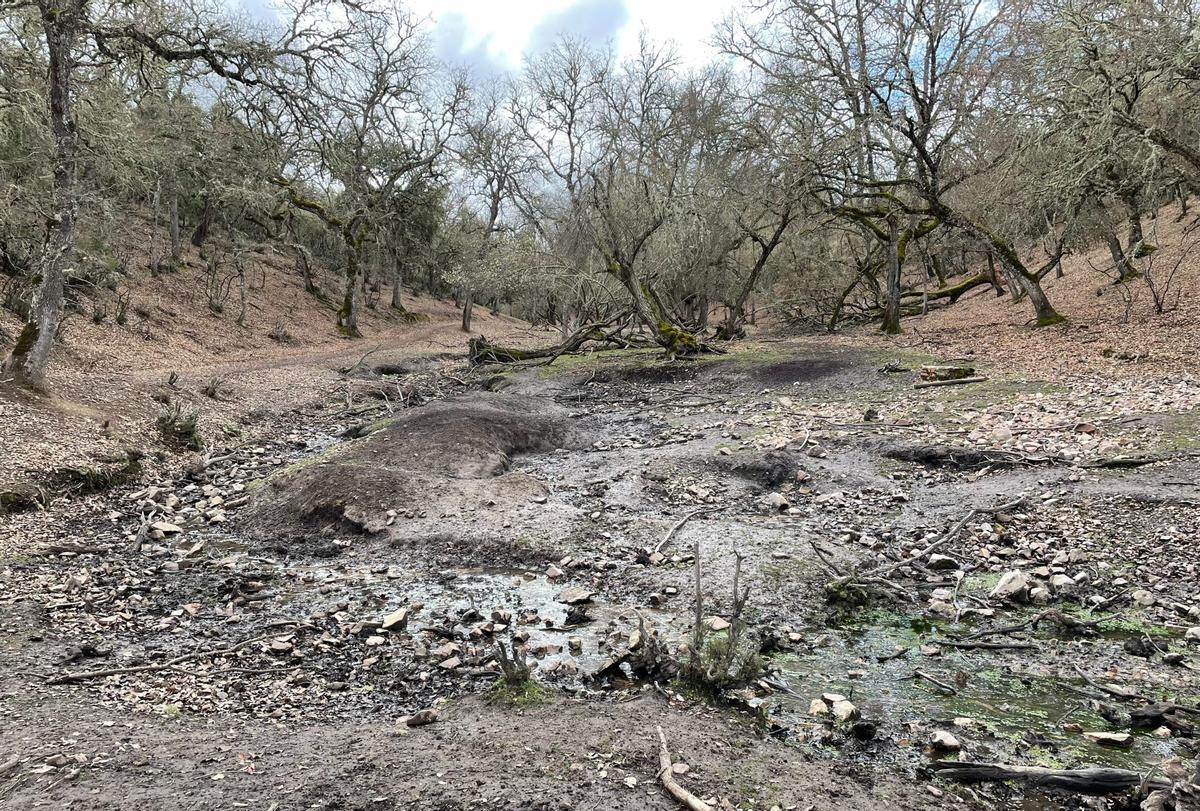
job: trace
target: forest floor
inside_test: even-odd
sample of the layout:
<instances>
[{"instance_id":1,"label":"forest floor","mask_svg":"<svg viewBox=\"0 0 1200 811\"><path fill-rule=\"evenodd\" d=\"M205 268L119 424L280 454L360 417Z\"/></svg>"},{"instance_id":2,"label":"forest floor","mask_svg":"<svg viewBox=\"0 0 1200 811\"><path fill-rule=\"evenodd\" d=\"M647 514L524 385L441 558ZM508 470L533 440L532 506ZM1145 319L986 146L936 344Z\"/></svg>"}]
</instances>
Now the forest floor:
<instances>
[{"instance_id":1,"label":"forest floor","mask_svg":"<svg viewBox=\"0 0 1200 811\"><path fill-rule=\"evenodd\" d=\"M934 777L927 765L937 757L1055 767L1106 765L1142 771L1196 758L1186 708L1134 730L1130 714L1153 701L1200 707L1200 680L1186 636L1200 621L1195 535L1200 531L1199 380L1190 372L1106 357L1048 377L978 358L983 383L915 390L918 367L963 353L912 340L794 338L753 341L723 355L670 363L651 352L603 352L521 370L474 369L412 340L413 332L356 364L374 341L215 368L231 389L230 422L268 402L247 433L217 432L205 463L160 464L135 481L4 518L0 540L0 808L675 808L659 782L657 726L664 730L685 788L723 808L1017 808L1027 793L1008 783L965 786ZM629 669L647 635L678 651L692 625L696 551L701 557L706 623L730 619L733 566L741 554L750 632L762 642L767 670L743 688L705 696L676 681L654 684ZM837 575L893 563L891 596L866 592L853 604L829 600L825 588ZM496 641L527 646L538 686L515 694L497 685ZM847 697L861 717L839 724L811 704L826 692ZM1077 797L1029 792L1040 808L1077 807ZM933 556L910 557L963 521ZM1100 466L1150 454L1163 460L1130 468ZM931 747L948 732L962 749L951 755ZM211 372L193 368L180 387L193 387ZM432 708L436 721L412 726L406 720Z\"/></svg>"},{"instance_id":2,"label":"forest floor","mask_svg":"<svg viewBox=\"0 0 1200 811\"><path fill-rule=\"evenodd\" d=\"M39 508L0 516L0 808L669 809L677 804L659 785L659 726L678 765L677 782L721 809L1127 808L1128 794L1092 800L1014 784L949 782L930 767L938 759L1068 768L1102 765L1174 777L1194 767L1200 631L1200 410L1200 320L1194 295L1158 316L1144 285L1115 289L1085 267L1100 258L1080 255L1047 289L1069 321L1052 329L1027 329L1027 307L979 289L953 307L905 320L904 336L773 337L769 330L723 354L670 362L654 351L601 352L519 369L467 368L453 304L405 296L415 322L379 306L365 314L365 341L332 338L329 308L280 266L252 288L249 328L203 306L204 267L192 256L177 276L142 280L129 324L72 316L46 398L0 388L0 491L30 496ZM698 553L707 626L731 621L734 568L751 591L744 616L766 668L739 688L713 692L640 670L655 642L681 659L693 625ZM167 447L154 421L168 403L199 412L204 454ZM527 648L537 685L517 691L499 685L496 642ZM548 345L557 336L483 311L476 327L497 341ZM921 365L954 361L974 365L984 382L916 389ZM1160 268L1186 257L1186 234L1163 239ZM836 722L821 695L844 696L858 716ZM1176 290L1196 290L1197 265L1180 262ZM279 321L301 325L279 341ZM124 448L146 453L132 468Z\"/></svg>"}]
</instances>

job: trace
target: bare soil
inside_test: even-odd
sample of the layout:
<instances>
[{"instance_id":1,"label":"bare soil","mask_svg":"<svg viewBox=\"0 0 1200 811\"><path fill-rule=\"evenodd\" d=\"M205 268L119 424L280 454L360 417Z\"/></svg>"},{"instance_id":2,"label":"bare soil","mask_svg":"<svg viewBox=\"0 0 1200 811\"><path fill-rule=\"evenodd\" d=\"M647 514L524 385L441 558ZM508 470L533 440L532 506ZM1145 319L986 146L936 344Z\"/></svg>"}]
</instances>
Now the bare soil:
<instances>
[{"instance_id":1,"label":"bare soil","mask_svg":"<svg viewBox=\"0 0 1200 811\"><path fill-rule=\"evenodd\" d=\"M212 354L139 371L60 365L55 399L3 392L5 457L11 481L30 482L62 465L84 465L131 443L149 451L139 479L95 492L48 492L46 509L0 517L0 808L674 808L657 781L657 726L687 769L678 782L722 808L1081 808L1081 798L1010 785L958 786L929 772L934 732L952 733L964 759L1056 767L1193 768L1196 741L1186 729L1134 728L1127 749L1099 746L1081 733L1131 731L1130 714L1152 700L1200 709L1192 627L1200 625L1195 536L1200 530L1197 367L1180 354L1163 364L1108 359L1076 334L997 326L996 343L1025 347L1003 363L969 328L938 312L904 338L775 339L735 346L731 354L669 363L653 352L605 352L519 369L465 369L449 305L426 302L428 322L377 324L370 340L251 348L235 363ZM751 589L748 624L765 657L761 679L718 693L633 672L627 654L647 633L681 659L692 629L697 552L706 618L729 618L736 558ZM203 457L162 448L152 426L162 392L200 409L208 444ZM915 391L919 365L964 356L969 343L986 383ZM838 577L894 564L895 599L873 592L847 603L825 588ZM526 648L538 687L517 694L498 686L497 641ZM915 445L1005 456L1005 463L938 464L896 459L894 449ZM815 697L844 694L862 714L858 724L810 714ZM1000 579L1016 570L1045 595L993 596ZM1079 619L1085 627L1021 626L1049 608ZM483 317L483 327L536 341L518 324ZM932 559L912 555L963 522ZM214 400L199 390L216 375L230 390ZM1091 808L1130 808L1129 795L1091 801ZM1101 465L1147 454L1161 461L1128 467ZM411 728L405 719L432 708L437 721ZM1063 373L1066 347L1089 359ZM162 383L172 366L182 367L174 388ZM959 647L976 639L1002 647Z\"/></svg>"}]
</instances>

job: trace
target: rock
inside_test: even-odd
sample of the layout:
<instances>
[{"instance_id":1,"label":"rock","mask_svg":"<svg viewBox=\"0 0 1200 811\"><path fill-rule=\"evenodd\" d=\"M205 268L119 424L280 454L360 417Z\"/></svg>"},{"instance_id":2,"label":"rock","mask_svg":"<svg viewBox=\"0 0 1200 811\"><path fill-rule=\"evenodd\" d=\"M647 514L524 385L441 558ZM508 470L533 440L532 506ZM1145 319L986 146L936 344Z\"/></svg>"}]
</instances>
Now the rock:
<instances>
[{"instance_id":1,"label":"rock","mask_svg":"<svg viewBox=\"0 0 1200 811\"><path fill-rule=\"evenodd\" d=\"M687 774L690 770L690 765L683 762L677 762L672 764L672 772L676 775L682 775Z\"/></svg>"},{"instance_id":2,"label":"rock","mask_svg":"<svg viewBox=\"0 0 1200 811\"><path fill-rule=\"evenodd\" d=\"M989 594L990 598L1009 600L1016 602L1023 602L1028 598L1030 584L1028 576L1022 571L1013 569L1005 573L996 586Z\"/></svg>"},{"instance_id":3,"label":"rock","mask_svg":"<svg viewBox=\"0 0 1200 811\"><path fill-rule=\"evenodd\" d=\"M1168 739L1172 737L1172 732L1170 728L1165 726L1161 726L1153 730L1152 734L1156 737L1162 739Z\"/></svg>"},{"instance_id":4,"label":"rock","mask_svg":"<svg viewBox=\"0 0 1200 811\"><path fill-rule=\"evenodd\" d=\"M590 603L595 594L595 591L581 587L568 587L561 592L558 597L558 602L570 605Z\"/></svg>"},{"instance_id":5,"label":"rock","mask_svg":"<svg viewBox=\"0 0 1200 811\"><path fill-rule=\"evenodd\" d=\"M953 558L949 556L935 553L929 556L927 564L927 568L937 571L942 571L955 570L959 568L958 562Z\"/></svg>"},{"instance_id":6,"label":"rock","mask_svg":"<svg viewBox=\"0 0 1200 811\"><path fill-rule=\"evenodd\" d=\"M940 617L952 620L958 618L958 609L953 605L947 602L939 600L931 600L927 609L929 614L936 617Z\"/></svg>"},{"instance_id":7,"label":"rock","mask_svg":"<svg viewBox=\"0 0 1200 811\"><path fill-rule=\"evenodd\" d=\"M445 670L453 670L457 668L461 665L461 661L458 656L454 656L439 663L439 667Z\"/></svg>"},{"instance_id":8,"label":"rock","mask_svg":"<svg viewBox=\"0 0 1200 811\"><path fill-rule=\"evenodd\" d=\"M705 620L705 623L710 630L715 631L722 631L730 628L730 623L726 620L720 617L710 617Z\"/></svg>"},{"instance_id":9,"label":"rock","mask_svg":"<svg viewBox=\"0 0 1200 811\"><path fill-rule=\"evenodd\" d=\"M1134 739L1130 733L1096 732L1084 732L1083 735L1086 739L1103 746L1118 748L1126 748L1132 745Z\"/></svg>"},{"instance_id":10,"label":"rock","mask_svg":"<svg viewBox=\"0 0 1200 811\"><path fill-rule=\"evenodd\" d=\"M851 735L859 740L866 741L874 739L877 732L877 724L871 721L865 721L861 720L854 723L850 730Z\"/></svg>"},{"instance_id":11,"label":"rock","mask_svg":"<svg viewBox=\"0 0 1200 811\"><path fill-rule=\"evenodd\" d=\"M1049 590L1043 587L1035 587L1030 590L1029 597L1031 602L1036 605L1048 605L1052 600L1053 596Z\"/></svg>"},{"instance_id":12,"label":"rock","mask_svg":"<svg viewBox=\"0 0 1200 811\"><path fill-rule=\"evenodd\" d=\"M1140 607L1149 607L1154 606L1157 600L1154 594L1144 589L1140 589L1134 591L1130 596L1133 603Z\"/></svg>"},{"instance_id":13,"label":"rock","mask_svg":"<svg viewBox=\"0 0 1200 811\"><path fill-rule=\"evenodd\" d=\"M1200 643L1200 626L1195 626L1187 629L1184 636L1185 641L1189 643Z\"/></svg>"},{"instance_id":14,"label":"rock","mask_svg":"<svg viewBox=\"0 0 1200 811\"><path fill-rule=\"evenodd\" d=\"M1050 585L1057 593L1068 593L1076 588L1077 585L1074 579L1064 574L1054 574L1050 579Z\"/></svg>"},{"instance_id":15,"label":"rock","mask_svg":"<svg viewBox=\"0 0 1200 811\"><path fill-rule=\"evenodd\" d=\"M943 730L938 730L933 733L930 740L930 745L933 750L940 752L956 752L961 750L962 746L955 736L948 732Z\"/></svg>"},{"instance_id":16,"label":"rock","mask_svg":"<svg viewBox=\"0 0 1200 811\"><path fill-rule=\"evenodd\" d=\"M150 529L166 534L177 534L183 531L181 527L172 523L164 521L156 521L150 525Z\"/></svg>"},{"instance_id":17,"label":"rock","mask_svg":"<svg viewBox=\"0 0 1200 811\"><path fill-rule=\"evenodd\" d=\"M837 721L842 723L856 721L860 718L860 713L858 709L854 704L847 700L842 700L833 703L831 709L834 717Z\"/></svg>"},{"instance_id":18,"label":"rock","mask_svg":"<svg viewBox=\"0 0 1200 811\"><path fill-rule=\"evenodd\" d=\"M564 572L555 565L551 564L547 569L545 574L547 578L552 581L560 579L564 576Z\"/></svg>"},{"instance_id":19,"label":"rock","mask_svg":"<svg viewBox=\"0 0 1200 811\"><path fill-rule=\"evenodd\" d=\"M811 701L810 705L809 714L818 717L823 717L830 714L830 709L828 704L821 698L816 698Z\"/></svg>"},{"instance_id":20,"label":"rock","mask_svg":"<svg viewBox=\"0 0 1200 811\"><path fill-rule=\"evenodd\" d=\"M940 656L942 652L942 648L938 645L934 644L921 644L919 648L921 655L931 657Z\"/></svg>"},{"instance_id":21,"label":"rock","mask_svg":"<svg viewBox=\"0 0 1200 811\"><path fill-rule=\"evenodd\" d=\"M763 499L764 504L773 510L779 512L785 512L790 506L789 501L783 496L775 491L765 496Z\"/></svg>"},{"instance_id":22,"label":"rock","mask_svg":"<svg viewBox=\"0 0 1200 811\"><path fill-rule=\"evenodd\" d=\"M381 646L386 643L385 637L377 635L371 635L366 640L365 645L372 647Z\"/></svg>"},{"instance_id":23,"label":"rock","mask_svg":"<svg viewBox=\"0 0 1200 811\"><path fill-rule=\"evenodd\" d=\"M400 608L384 617L380 625L380 629L389 631L396 630L404 630L406 625L409 611L408 606Z\"/></svg>"},{"instance_id":24,"label":"rock","mask_svg":"<svg viewBox=\"0 0 1200 811\"><path fill-rule=\"evenodd\" d=\"M405 722L408 727L417 727L435 723L438 719L438 710L435 708L428 708L422 710L407 718Z\"/></svg>"}]
</instances>

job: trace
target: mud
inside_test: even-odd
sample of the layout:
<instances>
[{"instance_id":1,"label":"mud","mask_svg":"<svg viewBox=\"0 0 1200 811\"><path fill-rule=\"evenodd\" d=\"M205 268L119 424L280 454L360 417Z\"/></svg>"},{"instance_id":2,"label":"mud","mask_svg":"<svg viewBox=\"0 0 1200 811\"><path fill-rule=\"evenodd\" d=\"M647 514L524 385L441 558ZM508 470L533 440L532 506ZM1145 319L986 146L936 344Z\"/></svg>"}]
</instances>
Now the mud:
<instances>
[{"instance_id":1,"label":"mud","mask_svg":"<svg viewBox=\"0 0 1200 811\"><path fill-rule=\"evenodd\" d=\"M638 354L482 377L457 396L389 414L387 403L369 405L360 439L339 439L348 420L341 408L281 430L279 442L235 453L251 502L220 525L195 526L133 554L129 500L95 497L82 535L105 552L0 560L11 589L0 608L1 754L17 753L21 766L0 784L6 807L177 807L181 796L193 807L360 808L672 808L656 782L658 724L693 771L681 779L692 791L738 808L1075 808L1076 799L1001 786L967 789L933 780L925 770L932 731L952 731L968 759L1069 766L1107 764L1140 769L1169 757L1194 758L1191 740L1138 733L1128 751L1091 745L1069 726L1107 731L1111 697L1096 698L1074 667L1156 698L1195 706L1200 690L1180 628L1194 590L1195 562L1184 550L1200 513L1170 481L1188 476L1186 464L1081 478L1069 468L942 470L884 456L882 442L854 416L909 391L910 381L879 373L879 355L802 346L699 362L669 363ZM750 630L767 653L764 681L724 695L701 694L680 683L651 684L612 664L643 630L677 653L691 636L695 554L700 554L706 616L728 616L736 551L751 589ZM1147 583L1146 563L1159 569L1155 609L1105 608L1103 626L1070 636L1045 628L1015 634L1030 650L955 650L947 641L1029 616L1030 608L988 601L987 593L1014 559L1090 554L1071 566L1116 595ZM1010 500L1018 492L1030 500L986 535L975 523L943 551L960 562L964 577L910 567L896 575L913 602L845 606L826 601L826 560L846 570L925 544L971 509ZM266 632L269 637L233 655L202 658L182 669L53 685L38 677L86 667L136 666L235 643ZM525 647L539 688L514 703L497 690L496 643ZM874 730L868 741L809 712L811 699L827 691L848 695ZM790 433L776 427L783 409L821 410L831 400L841 415ZM954 600L976 611L957 622L928 614L935 589L955 589ZM1124 644L1151 635L1164 652L1183 654L1183 666L1131 655ZM401 719L430 706L440 708L437 724L408 729ZM568 614L567 589L591 594L585 617ZM62 660L83 643L110 651L98 659ZM1091 617L1084 589L1056 605ZM1106 519L1092 534L1059 528L1100 514ZM954 687L952 695L912 676L917 668ZM39 771L57 753L77 764ZM406 621L385 629L384 621L403 609Z\"/></svg>"}]
</instances>

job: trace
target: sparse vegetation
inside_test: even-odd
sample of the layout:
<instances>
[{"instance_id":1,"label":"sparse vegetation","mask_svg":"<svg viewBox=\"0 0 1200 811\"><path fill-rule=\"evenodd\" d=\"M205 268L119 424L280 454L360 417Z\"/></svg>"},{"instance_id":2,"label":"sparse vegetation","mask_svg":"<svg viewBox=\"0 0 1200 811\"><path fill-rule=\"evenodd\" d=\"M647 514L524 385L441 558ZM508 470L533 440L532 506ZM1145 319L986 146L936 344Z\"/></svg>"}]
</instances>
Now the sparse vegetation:
<instances>
[{"instance_id":1,"label":"sparse vegetation","mask_svg":"<svg viewBox=\"0 0 1200 811\"><path fill-rule=\"evenodd\" d=\"M156 422L164 441L169 445L189 450L198 451L204 449L204 442L200 430L200 414L198 410L185 410L181 403L175 402L165 406L159 413Z\"/></svg>"}]
</instances>

